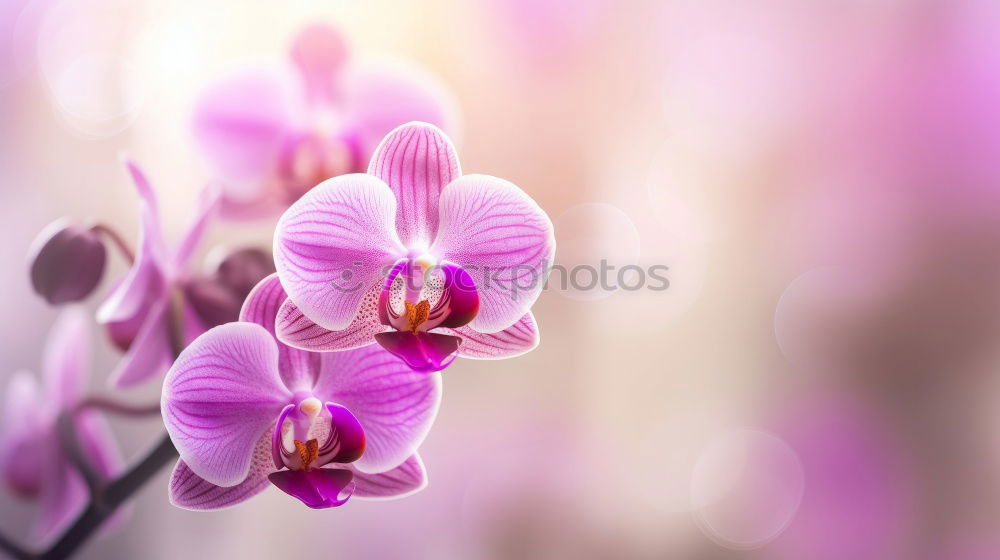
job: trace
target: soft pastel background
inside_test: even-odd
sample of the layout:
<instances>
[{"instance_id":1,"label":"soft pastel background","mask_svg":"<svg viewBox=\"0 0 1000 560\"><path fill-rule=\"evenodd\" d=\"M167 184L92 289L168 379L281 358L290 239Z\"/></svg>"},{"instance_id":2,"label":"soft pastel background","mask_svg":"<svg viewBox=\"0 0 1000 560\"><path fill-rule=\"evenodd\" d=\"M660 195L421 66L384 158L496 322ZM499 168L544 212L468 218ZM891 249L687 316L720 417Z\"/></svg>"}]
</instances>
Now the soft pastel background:
<instances>
[{"instance_id":1,"label":"soft pastel background","mask_svg":"<svg viewBox=\"0 0 1000 560\"><path fill-rule=\"evenodd\" d=\"M190 138L190 106L205 83L245 65L281 61L295 32L308 21L333 22L347 35L361 60L403 59L430 72L452 91L461 115L457 142L464 169L511 179L536 199L555 222L560 264L667 264L670 289L660 292L545 292L535 307L543 344L528 356L501 362L459 361L445 373L445 398L435 427L422 450L431 485L415 497L393 502L353 502L340 509L314 512L275 490L226 512L191 513L167 504L167 468L139 496L129 525L85 547L82 558L428 558L973 559L1000 558L1000 258L1000 4L993 0L677 0L628 2L529 0L391 2L220 0L1 0L0 16L0 300L1 381L19 369L38 370L41 342L56 313L30 290L25 263L30 241L45 224L62 215L99 218L135 235L136 197L117 159L123 150L145 166L161 194L168 233L178 235L209 172ZM215 225L206 246L269 245L270 225ZM23 540L33 509L6 494L0 500L0 531ZM163 431L157 422L113 423L128 453L138 454ZM92 390L100 392L117 356L99 335ZM138 403L156 399L157 386L131 394ZM125 266L113 255L113 273Z\"/></svg>"}]
</instances>

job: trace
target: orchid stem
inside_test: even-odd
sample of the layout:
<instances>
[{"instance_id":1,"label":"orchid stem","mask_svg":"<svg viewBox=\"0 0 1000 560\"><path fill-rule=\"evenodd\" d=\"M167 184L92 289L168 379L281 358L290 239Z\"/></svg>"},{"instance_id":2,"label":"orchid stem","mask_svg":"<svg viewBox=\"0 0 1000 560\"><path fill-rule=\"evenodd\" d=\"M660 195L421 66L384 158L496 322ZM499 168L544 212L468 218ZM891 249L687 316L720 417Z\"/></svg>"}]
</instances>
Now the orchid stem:
<instances>
[{"instance_id":1,"label":"orchid stem","mask_svg":"<svg viewBox=\"0 0 1000 560\"><path fill-rule=\"evenodd\" d=\"M76 406L76 412L89 409L95 409L112 414L120 416L125 416L136 417L160 415L160 407L159 403L143 405L135 405L118 401L110 397L102 396L92 396L85 399Z\"/></svg>"},{"instance_id":2,"label":"orchid stem","mask_svg":"<svg viewBox=\"0 0 1000 560\"><path fill-rule=\"evenodd\" d=\"M135 258L133 250L125 240L121 236L118 232L109 226L99 222L90 229L94 232L100 234L111 240L117 247L122 255L130 264L134 263Z\"/></svg>"},{"instance_id":3,"label":"orchid stem","mask_svg":"<svg viewBox=\"0 0 1000 560\"><path fill-rule=\"evenodd\" d=\"M71 462L83 478L91 497L99 495L104 483L103 479L95 470L85 454L81 445L73 412L68 412L59 416L57 423L61 446L68 455Z\"/></svg>"},{"instance_id":4,"label":"orchid stem","mask_svg":"<svg viewBox=\"0 0 1000 560\"><path fill-rule=\"evenodd\" d=\"M102 488L98 496L93 496L87 507L70 528L46 551L34 557L40 560L61 560L69 557L114 513L116 509L129 499L165 465L178 456L177 452L168 436L164 435L160 441L144 458L123 474Z\"/></svg>"}]
</instances>

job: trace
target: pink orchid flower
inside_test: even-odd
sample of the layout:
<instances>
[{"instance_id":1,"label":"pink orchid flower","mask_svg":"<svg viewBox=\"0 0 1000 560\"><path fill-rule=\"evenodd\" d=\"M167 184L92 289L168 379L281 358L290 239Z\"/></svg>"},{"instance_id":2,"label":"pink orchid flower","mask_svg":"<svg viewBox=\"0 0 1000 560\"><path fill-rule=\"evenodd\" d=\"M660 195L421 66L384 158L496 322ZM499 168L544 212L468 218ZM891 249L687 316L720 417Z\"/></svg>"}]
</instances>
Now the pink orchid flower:
<instances>
[{"instance_id":1,"label":"pink orchid flower","mask_svg":"<svg viewBox=\"0 0 1000 560\"><path fill-rule=\"evenodd\" d=\"M277 334L284 343L307 350L332 351L362 347L376 342L418 371L440 371L457 356L482 359L506 358L523 354L538 345L538 331L530 309L540 294L555 248L552 224L543 210L519 188L506 180L484 175L462 175L454 148L442 131L428 123L410 123L393 130L378 147L365 174L350 174L330 179L315 187L287 210L278 223L274 241L275 266L289 297L278 312Z\"/></svg>"},{"instance_id":2,"label":"pink orchid flower","mask_svg":"<svg viewBox=\"0 0 1000 560\"><path fill-rule=\"evenodd\" d=\"M163 390L162 409L167 430L180 455L170 482L170 501L187 509L219 509L240 503L263 491L269 482L313 509L341 506L351 495L364 498L389 498L405 496L426 486L424 467L415 452L428 433L439 406L441 394L440 375L416 374L375 347L342 353L313 353L288 347L274 338L274 318L286 295L276 274L269 276L251 292L241 313L241 322L211 328L185 349L167 375Z\"/></svg>"},{"instance_id":3,"label":"pink orchid flower","mask_svg":"<svg viewBox=\"0 0 1000 560\"><path fill-rule=\"evenodd\" d=\"M62 532L87 505L88 494L84 481L61 446L57 423L61 413L72 412L81 401L89 362L89 324L83 311L71 307L61 315L50 334L44 351L43 382L40 386L35 376L26 372L16 373L7 388L4 420L0 428L0 465L5 483L13 492L22 497L39 499L38 517L34 529L36 538L43 542ZM96 474L107 479L113 478L123 469L123 462L107 425L99 414L91 410L76 411L73 420L82 454Z\"/></svg>"},{"instance_id":4,"label":"pink orchid flower","mask_svg":"<svg viewBox=\"0 0 1000 560\"><path fill-rule=\"evenodd\" d=\"M326 178L363 170L366 160L383 136L395 127L411 120L423 120L444 127L452 120L448 96L428 78L400 68L377 68L352 64L345 40L335 29L322 23L304 28L294 40L290 54L292 68L281 74L257 71L238 74L209 88L198 102L194 120L195 137L224 186L222 210L225 217L253 218L277 215L304 192Z\"/></svg>"},{"instance_id":5,"label":"pink orchid flower","mask_svg":"<svg viewBox=\"0 0 1000 560\"><path fill-rule=\"evenodd\" d=\"M186 297L188 291L197 288L187 271L189 263L217 206L218 190L210 186L202 192L193 220L176 249L169 249L162 231L156 197L145 175L133 162L125 162L139 194L141 226L139 246L132 267L96 312L98 321L106 326L113 342L127 352L111 378L112 385L121 388L133 386L161 374L171 364L174 346L184 346L208 328L193 305L194 298Z\"/></svg>"}]
</instances>

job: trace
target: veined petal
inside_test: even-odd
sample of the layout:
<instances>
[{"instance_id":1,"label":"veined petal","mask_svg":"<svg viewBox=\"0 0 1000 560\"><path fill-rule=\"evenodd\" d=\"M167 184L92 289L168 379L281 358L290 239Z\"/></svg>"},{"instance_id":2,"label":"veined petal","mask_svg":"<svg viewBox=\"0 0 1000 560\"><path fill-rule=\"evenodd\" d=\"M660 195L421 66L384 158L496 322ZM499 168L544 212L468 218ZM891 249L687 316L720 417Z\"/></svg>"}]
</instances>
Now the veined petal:
<instances>
[{"instance_id":1,"label":"veined petal","mask_svg":"<svg viewBox=\"0 0 1000 560\"><path fill-rule=\"evenodd\" d=\"M437 233L439 220L438 213L440 195L445 186L461 175L457 155L450 141L441 130L430 124L419 122L411 122L395 129L385 137L372 156L368 173L380 178L392 189L397 201L395 222L401 242L407 247L427 247Z\"/></svg>"},{"instance_id":2,"label":"veined petal","mask_svg":"<svg viewBox=\"0 0 1000 560\"><path fill-rule=\"evenodd\" d=\"M457 263L472 276L480 296L479 313L468 326L480 332L489 333L503 330L520 320L539 296L554 255L555 243L552 225L547 215L526 193L508 181L484 175L467 175L452 182L442 193L440 203L441 222L439 232L431 251L436 257Z\"/></svg>"},{"instance_id":3,"label":"veined petal","mask_svg":"<svg viewBox=\"0 0 1000 560\"><path fill-rule=\"evenodd\" d=\"M376 342L383 348L400 359L414 372L428 373L442 371L456 358L461 339L456 336L431 332L419 332L415 334L407 331L389 331L375 335Z\"/></svg>"},{"instance_id":4,"label":"veined petal","mask_svg":"<svg viewBox=\"0 0 1000 560\"><path fill-rule=\"evenodd\" d=\"M253 288L245 301L240 314L240 321L255 323L263 327L275 337L276 316L287 297L276 272L265 278ZM286 345L278 339L279 357L279 373L283 382L291 391L308 390L314 385L319 369L320 358L317 354Z\"/></svg>"},{"instance_id":5,"label":"veined petal","mask_svg":"<svg viewBox=\"0 0 1000 560\"><path fill-rule=\"evenodd\" d=\"M181 457L193 471L208 482L222 486L232 486L246 479L257 442L274 422L279 412L291 400L291 393L284 386L278 374L278 352L276 340L263 327L250 323L231 323L210 329L185 349L168 372L164 385L161 405L167 430Z\"/></svg>"},{"instance_id":6,"label":"veined petal","mask_svg":"<svg viewBox=\"0 0 1000 560\"><path fill-rule=\"evenodd\" d=\"M218 211L221 198L221 187L217 184L209 184L204 187L199 194L195 215L183 236L174 255L174 270L185 270L193 254L197 249L207 227Z\"/></svg>"},{"instance_id":7,"label":"veined petal","mask_svg":"<svg viewBox=\"0 0 1000 560\"><path fill-rule=\"evenodd\" d=\"M487 360L510 358L522 355L534 349L539 343L539 332L533 316L529 311L518 322L502 331L487 334L479 332L467 326L455 329L440 329L441 331L460 337L462 341L457 352L458 357Z\"/></svg>"},{"instance_id":8,"label":"veined petal","mask_svg":"<svg viewBox=\"0 0 1000 560\"><path fill-rule=\"evenodd\" d=\"M279 340L290 346L313 352L340 351L363 347L373 343L375 334L385 331L386 327L379 321L378 308L378 299L382 289L382 283L377 281L363 298L357 314L349 326L342 330L330 330L322 327L309 319L290 299L286 299L279 309L276 328Z\"/></svg>"},{"instance_id":9,"label":"veined petal","mask_svg":"<svg viewBox=\"0 0 1000 560\"><path fill-rule=\"evenodd\" d=\"M172 354L169 318L170 304L169 299L161 299L155 303L146 316L135 338L109 378L110 385L117 388L132 387L159 375L169 366Z\"/></svg>"},{"instance_id":10,"label":"veined petal","mask_svg":"<svg viewBox=\"0 0 1000 560\"><path fill-rule=\"evenodd\" d=\"M342 72L349 58L346 42L340 33L333 27L322 23L316 23L308 26L301 30L294 40L291 51L291 57L303 79L307 99L312 103L335 103L340 97L340 82Z\"/></svg>"},{"instance_id":11,"label":"veined petal","mask_svg":"<svg viewBox=\"0 0 1000 560\"><path fill-rule=\"evenodd\" d=\"M346 328L357 315L360 305L370 286L385 275L385 268L406 252L397 238L393 222L396 212L396 201L392 193L381 180L366 174L351 174L330 179L311 190L287 210L278 223L274 240L274 260L282 285L296 306L314 322L327 329L338 330Z\"/></svg>"},{"instance_id":12,"label":"veined petal","mask_svg":"<svg viewBox=\"0 0 1000 560\"><path fill-rule=\"evenodd\" d=\"M440 403L441 395L440 375L414 372L401 361L383 351L379 346L373 346L342 352L323 353L321 372L313 393L320 399L337 403L352 412L364 430L367 448L361 458L353 464L361 472L382 472L396 467L414 453L429 432Z\"/></svg>"},{"instance_id":13,"label":"veined petal","mask_svg":"<svg viewBox=\"0 0 1000 560\"><path fill-rule=\"evenodd\" d=\"M266 70L256 69L231 76L210 87L198 100L193 124L195 140L225 181L225 198L248 203L263 195L265 180L275 171L284 138L292 126L292 96L283 83L284 76Z\"/></svg>"},{"instance_id":14,"label":"veined petal","mask_svg":"<svg viewBox=\"0 0 1000 560\"><path fill-rule=\"evenodd\" d=\"M3 423L0 427L0 466L6 485L17 494L24 497L36 496L41 488L41 458L39 452L37 439L41 428L42 418L38 404L41 398L41 391L36 377L28 372L22 371L12 375L4 398Z\"/></svg>"},{"instance_id":15,"label":"veined petal","mask_svg":"<svg viewBox=\"0 0 1000 560\"><path fill-rule=\"evenodd\" d=\"M371 474L360 472L352 465L345 465L345 468L353 472L356 486L353 496L360 499L377 500L396 499L409 496L427 487L427 477L423 462L417 454L413 454L397 467L381 473Z\"/></svg>"},{"instance_id":16,"label":"veined petal","mask_svg":"<svg viewBox=\"0 0 1000 560\"><path fill-rule=\"evenodd\" d=\"M206 481L193 472L182 460L178 460L170 479L168 490L169 500L175 506L191 510L215 510L227 508L243 502L258 494L268 487L267 476L274 471L271 456L271 436L269 429L258 441L254 450L250 468L246 478L238 484L226 487L216 485Z\"/></svg>"},{"instance_id":17,"label":"veined petal","mask_svg":"<svg viewBox=\"0 0 1000 560\"><path fill-rule=\"evenodd\" d=\"M47 338L43 356L43 374L47 399L52 399L55 406L65 408L72 406L82 396L91 358L90 347L90 324L85 312L78 308L68 308L60 314Z\"/></svg>"},{"instance_id":18,"label":"veined petal","mask_svg":"<svg viewBox=\"0 0 1000 560\"><path fill-rule=\"evenodd\" d=\"M317 509L324 509L343 505L350 497L352 490L352 472L344 469L326 468L305 470L284 470L272 473L268 478L273 484L286 493L298 499L310 508Z\"/></svg>"}]
</instances>

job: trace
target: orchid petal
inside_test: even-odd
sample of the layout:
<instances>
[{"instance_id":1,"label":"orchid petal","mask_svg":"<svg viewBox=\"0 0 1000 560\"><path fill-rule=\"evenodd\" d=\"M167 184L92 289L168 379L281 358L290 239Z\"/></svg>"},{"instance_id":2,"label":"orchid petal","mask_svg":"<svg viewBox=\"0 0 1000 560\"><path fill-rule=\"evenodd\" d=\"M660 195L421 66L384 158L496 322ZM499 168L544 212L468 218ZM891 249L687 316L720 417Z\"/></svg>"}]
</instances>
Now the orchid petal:
<instances>
[{"instance_id":1,"label":"orchid petal","mask_svg":"<svg viewBox=\"0 0 1000 560\"><path fill-rule=\"evenodd\" d=\"M240 321L255 323L262 326L275 337L276 315L287 297L277 274L273 273L262 280L250 293L245 301L240 314ZM319 368L319 355L289 346L278 340L279 356L279 373L285 386L294 391L310 389L313 385Z\"/></svg>"},{"instance_id":2,"label":"orchid petal","mask_svg":"<svg viewBox=\"0 0 1000 560\"><path fill-rule=\"evenodd\" d=\"M254 70L232 76L214 85L203 94L198 102L193 123L195 137L199 145L221 176L225 178L225 198L243 202L250 202L259 198L265 187L264 181L276 169L284 138L288 132L291 119L291 95L284 85L284 77L268 71Z\"/></svg>"},{"instance_id":3,"label":"orchid petal","mask_svg":"<svg viewBox=\"0 0 1000 560\"><path fill-rule=\"evenodd\" d=\"M346 127L356 137L361 153L373 153L382 140L397 127L412 122L425 122L450 132L456 111L454 102L446 88L433 76L412 65L404 64L377 65L367 65L351 74L345 96L346 114L350 120ZM460 174L456 165L456 177Z\"/></svg>"},{"instance_id":4,"label":"orchid petal","mask_svg":"<svg viewBox=\"0 0 1000 560\"><path fill-rule=\"evenodd\" d=\"M53 450L41 465L43 481L39 501L37 520L33 531L37 540L43 543L47 543L69 526L86 504L87 498L87 489L81 477L57 452Z\"/></svg>"},{"instance_id":5,"label":"orchid petal","mask_svg":"<svg viewBox=\"0 0 1000 560\"><path fill-rule=\"evenodd\" d=\"M539 333L533 315L529 312L513 325L502 331L487 334L479 332L467 326L455 329L441 329L441 331L460 337L462 341L457 352L458 357L487 360L510 358L522 355L534 349L539 343Z\"/></svg>"},{"instance_id":6,"label":"orchid petal","mask_svg":"<svg viewBox=\"0 0 1000 560\"><path fill-rule=\"evenodd\" d=\"M475 284L470 274L460 267L451 263L443 262L437 267L443 277L441 294L434 305L424 326L424 330L430 330L438 327L457 328L467 325L477 315L479 307L479 295Z\"/></svg>"},{"instance_id":7,"label":"orchid petal","mask_svg":"<svg viewBox=\"0 0 1000 560\"><path fill-rule=\"evenodd\" d=\"M291 56L303 79L308 100L312 103L335 103L339 97L339 84L341 75L349 57L346 41L336 29L326 24L318 23L306 27L299 32L292 45Z\"/></svg>"},{"instance_id":8,"label":"orchid petal","mask_svg":"<svg viewBox=\"0 0 1000 560\"><path fill-rule=\"evenodd\" d=\"M217 214L221 197L221 190L218 184L210 184L203 188L199 194L195 216L185 233L174 255L174 270L181 270L185 269L203 237L204 233L212 219Z\"/></svg>"},{"instance_id":9,"label":"orchid petal","mask_svg":"<svg viewBox=\"0 0 1000 560\"><path fill-rule=\"evenodd\" d=\"M360 499L377 500L397 499L409 496L427 487L427 478L424 466L418 454L413 454L397 467L381 473L373 474L362 473L349 464L344 467L354 473L355 490L353 496Z\"/></svg>"},{"instance_id":10,"label":"orchid petal","mask_svg":"<svg viewBox=\"0 0 1000 560\"><path fill-rule=\"evenodd\" d=\"M160 300L150 310L131 345L109 378L110 385L117 388L132 387L159 375L169 366L172 353L169 315L170 311L170 300Z\"/></svg>"},{"instance_id":11,"label":"orchid petal","mask_svg":"<svg viewBox=\"0 0 1000 560\"><path fill-rule=\"evenodd\" d=\"M312 352L348 350L373 344L375 334L385 331L386 327L380 322L377 307L379 294L382 290L382 282L376 282L363 299L357 314L350 324L345 329L336 331L323 328L311 320L289 299L282 304L278 312L277 323L277 335L280 341L291 346Z\"/></svg>"},{"instance_id":12,"label":"orchid petal","mask_svg":"<svg viewBox=\"0 0 1000 560\"><path fill-rule=\"evenodd\" d=\"M97 311L97 320L101 323L126 322L149 308L156 299L164 296L166 289L165 275L167 260L167 250L160 223L156 198L147 178L138 166L126 159L125 164L140 198L140 230L138 247L134 261L125 277L114 289Z\"/></svg>"},{"instance_id":13,"label":"orchid petal","mask_svg":"<svg viewBox=\"0 0 1000 560\"><path fill-rule=\"evenodd\" d=\"M46 340L43 357L43 377L45 381L46 398L52 399L54 405L60 408L67 408L76 403L82 394L90 362L90 325L86 314L80 308L69 308L59 315Z\"/></svg>"},{"instance_id":14,"label":"orchid petal","mask_svg":"<svg viewBox=\"0 0 1000 560\"><path fill-rule=\"evenodd\" d=\"M429 373L443 370L454 360L461 341L460 337L432 332L423 332L413 333L406 331L389 331L375 335L376 342L383 348L399 358L411 369L415 372Z\"/></svg>"},{"instance_id":15,"label":"orchid petal","mask_svg":"<svg viewBox=\"0 0 1000 560\"><path fill-rule=\"evenodd\" d=\"M9 382L4 401L2 432L0 439L0 468L7 486L20 496L27 497L37 496L41 488L41 459L37 446L37 440L42 420L38 406L42 394L36 377L30 373L22 371L13 375Z\"/></svg>"},{"instance_id":16,"label":"orchid petal","mask_svg":"<svg viewBox=\"0 0 1000 560\"><path fill-rule=\"evenodd\" d=\"M361 424L366 437L366 449L363 455L354 465L363 472L380 472L396 467L414 453L429 432L439 406L441 397L441 381L439 375L413 372L402 362L387 354L379 346L372 345L364 348L341 352L323 353L321 372L313 392L320 399L337 403L351 411Z\"/></svg>"},{"instance_id":17,"label":"orchid petal","mask_svg":"<svg viewBox=\"0 0 1000 560\"><path fill-rule=\"evenodd\" d=\"M118 475L124 469L124 461L110 428L105 418L93 410L86 410L76 413L75 428L82 452L96 473L108 481Z\"/></svg>"},{"instance_id":18,"label":"orchid petal","mask_svg":"<svg viewBox=\"0 0 1000 560\"><path fill-rule=\"evenodd\" d=\"M329 402L324 405L331 416L327 437L319 451L319 459L324 462L341 463L350 463L359 459L364 453L366 446L366 437L364 431L356 417L345 407Z\"/></svg>"},{"instance_id":19,"label":"orchid petal","mask_svg":"<svg viewBox=\"0 0 1000 560\"><path fill-rule=\"evenodd\" d=\"M258 441L254 449L250 468L245 479L235 485L226 487L213 484L200 477L191 470L183 460L178 460L170 479L168 494L171 503L176 506L191 510L214 510L227 508L243 502L260 493L268 487L267 475L274 471L271 458L271 433L265 433Z\"/></svg>"},{"instance_id":20,"label":"orchid petal","mask_svg":"<svg viewBox=\"0 0 1000 560\"><path fill-rule=\"evenodd\" d=\"M298 499L310 508L321 509L340 506L348 500L352 491L352 474L349 470L326 468L306 470L284 470L272 473L268 478L270 482L286 493ZM346 492L347 496L343 498L339 497Z\"/></svg>"},{"instance_id":21,"label":"orchid petal","mask_svg":"<svg viewBox=\"0 0 1000 560\"><path fill-rule=\"evenodd\" d=\"M274 241L274 260L282 284L292 300L311 320L325 328L333 330L344 329L352 322L369 287L385 274L384 268L394 262L405 250L400 244L393 225L397 204L391 191L377 178L363 174L350 174L327 180L307 193L287 210L278 223Z\"/></svg>"},{"instance_id":22,"label":"orchid petal","mask_svg":"<svg viewBox=\"0 0 1000 560\"><path fill-rule=\"evenodd\" d=\"M522 318L541 293L548 267L554 257L555 243L552 225L546 214L527 194L510 182L486 175L467 175L452 182L441 194L440 206L441 226L430 252L442 259L456 263L471 274L480 296L480 310L469 326L480 332L488 333L502 331Z\"/></svg>"},{"instance_id":23,"label":"orchid petal","mask_svg":"<svg viewBox=\"0 0 1000 560\"><path fill-rule=\"evenodd\" d=\"M278 374L278 351L276 341L263 327L249 323L232 323L211 329L188 346L180 355L167 375L164 383L161 409L167 430L181 457L193 471L208 482L223 486L232 486L246 479L255 447L263 434L273 424L278 414L291 398L290 392L284 387Z\"/></svg>"},{"instance_id":24,"label":"orchid petal","mask_svg":"<svg viewBox=\"0 0 1000 560\"><path fill-rule=\"evenodd\" d=\"M439 197L444 187L461 174L456 152L449 139L436 127L427 123L412 122L398 127L387 135L372 156L368 173L380 178L392 189L397 201L395 220L400 239L406 247L428 247L438 230Z\"/></svg>"}]
</instances>

